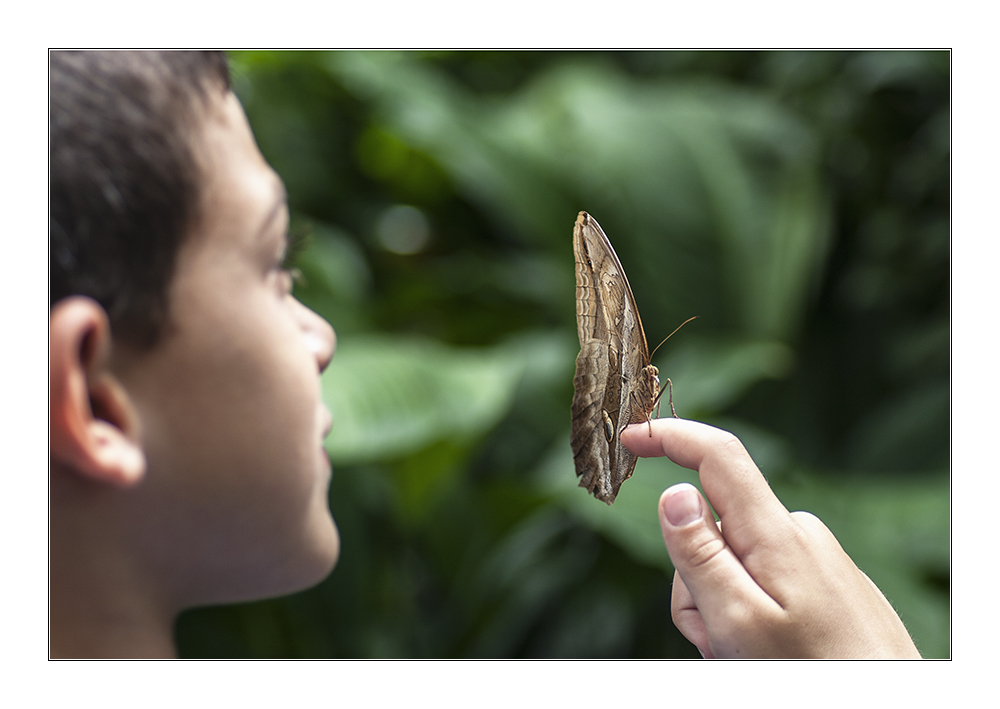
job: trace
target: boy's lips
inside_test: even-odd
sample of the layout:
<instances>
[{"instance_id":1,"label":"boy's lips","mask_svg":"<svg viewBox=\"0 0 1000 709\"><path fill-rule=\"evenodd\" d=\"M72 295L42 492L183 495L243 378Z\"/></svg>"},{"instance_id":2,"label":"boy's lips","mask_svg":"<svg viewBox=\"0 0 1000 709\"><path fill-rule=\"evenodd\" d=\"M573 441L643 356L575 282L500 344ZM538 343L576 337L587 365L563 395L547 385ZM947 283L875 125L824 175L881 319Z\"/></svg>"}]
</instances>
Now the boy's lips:
<instances>
[{"instance_id":1,"label":"boy's lips","mask_svg":"<svg viewBox=\"0 0 1000 709\"><path fill-rule=\"evenodd\" d=\"M328 474L328 480L332 477L333 471L328 452L325 447L324 443L332 428L332 416L329 410L324 406L321 414L322 430L319 448L324 462L324 466Z\"/></svg>"},{"instance_id":2,"label":"boy's lips","mask_svg":"<svg viewBox=\"0 0 1000 709\"><path fill-rule=\"evenodd\" d=\"M332 429L332 416L329 410L325 406L322 409L322 417L323 425L321 437L321 441L325 441Z\"/></svg>"}]
</instances>

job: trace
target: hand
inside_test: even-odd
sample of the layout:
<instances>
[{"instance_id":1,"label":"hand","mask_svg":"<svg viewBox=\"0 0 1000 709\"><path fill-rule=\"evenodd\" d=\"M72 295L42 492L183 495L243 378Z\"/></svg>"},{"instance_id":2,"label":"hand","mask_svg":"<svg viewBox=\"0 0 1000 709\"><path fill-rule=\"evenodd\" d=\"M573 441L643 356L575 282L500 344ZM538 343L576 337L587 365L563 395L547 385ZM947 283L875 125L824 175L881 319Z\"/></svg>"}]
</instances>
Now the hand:
<instances>
[{"instance_id":1,"label":"hand","mask_svg":"<svg viewBox=\"0 0 1000 709\"><path fill-rule=\"evenodd\" d=\"M675 567L671 612L675 624L706 658L917 658L921 657L897 614L872 581L859 570L821 520L806 512L789 513L780 503L740 441L730 433L700 423L678 419L659 419L652 421L652 437L646 423L630 425L621 435L621 442L640 457L667 456L677 464L698 471L702 487L720 519L718 523L698 490L686 482L671 487L659 498L659 518L666 546Z\"/></svg>"}]
</instances>

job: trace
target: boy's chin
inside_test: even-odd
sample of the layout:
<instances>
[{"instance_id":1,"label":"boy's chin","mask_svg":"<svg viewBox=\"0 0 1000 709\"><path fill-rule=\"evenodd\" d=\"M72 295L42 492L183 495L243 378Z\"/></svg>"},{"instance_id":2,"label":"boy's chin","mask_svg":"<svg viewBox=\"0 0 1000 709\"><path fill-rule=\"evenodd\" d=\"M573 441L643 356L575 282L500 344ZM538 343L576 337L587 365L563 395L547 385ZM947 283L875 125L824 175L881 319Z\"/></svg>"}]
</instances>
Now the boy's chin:
<instances>
[{"instance_id":1,"label":"boy's chin","mask_svg":"<svg viewBox=\"0 0 1000 709\"><path fill-rule=\"evenodd\" d=\"M331 517L327 528L303 550L303 558L289 578L291 586L281 593L290 593L306 589L323 581L331 572L339 559L340 549L340 541L339 532Z\"/></svg>"},{"instance_id":2,"label":"boy's chin","mask_svg":"<svg viewBox=\"0 0 1000 709\"><path fill-rule=\"evenodd\" d=\"M340 547L339 533L331 518L327 528L315 531L311 539L295 548L294 554L262 565L255 573L249 575L247 587L233 589L233 596L225 599L217 599L209 604L224 603L238 603L277 597L305 590L322 582L331 572L339 559Z\"/></svg>"},{"instance_id":3,"label":"boy's chin","mask_svg":"<svg viewBox=\"0 0 1000 709\"><path fill-rule=\"evenodd\" d=\"M331 518L331 525L332 529L324 546L324 552L321 556L321 560L317 567L317 576L313 582L308 585L313 585L322 581L333 570L339 560L340 548L340 542L339 531Z\"/></svg>"}]
</instances>

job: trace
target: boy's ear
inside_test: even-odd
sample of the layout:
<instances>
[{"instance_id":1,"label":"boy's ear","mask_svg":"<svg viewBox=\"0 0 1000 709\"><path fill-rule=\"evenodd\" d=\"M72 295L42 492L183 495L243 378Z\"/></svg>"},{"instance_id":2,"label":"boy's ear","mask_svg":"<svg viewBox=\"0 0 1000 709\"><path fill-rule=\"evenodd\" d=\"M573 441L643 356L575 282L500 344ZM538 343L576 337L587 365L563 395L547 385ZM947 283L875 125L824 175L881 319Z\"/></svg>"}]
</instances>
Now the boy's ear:
<instances>
[{"instance_id":1,"label":"boy's ear","mask_svg":"<svg viewBox=\"0 0 1000 709\"><path fill-rule=\"evenodd\" d=\"M50 452L53 464L57 463L94 482L126 488L138 482L145 474L146 460L138 440L138 420L125 390L108 369L111 333L108 318L102 306L92 299L74 295L55 303L50 313Z\"/></svg>"}]
</instances>

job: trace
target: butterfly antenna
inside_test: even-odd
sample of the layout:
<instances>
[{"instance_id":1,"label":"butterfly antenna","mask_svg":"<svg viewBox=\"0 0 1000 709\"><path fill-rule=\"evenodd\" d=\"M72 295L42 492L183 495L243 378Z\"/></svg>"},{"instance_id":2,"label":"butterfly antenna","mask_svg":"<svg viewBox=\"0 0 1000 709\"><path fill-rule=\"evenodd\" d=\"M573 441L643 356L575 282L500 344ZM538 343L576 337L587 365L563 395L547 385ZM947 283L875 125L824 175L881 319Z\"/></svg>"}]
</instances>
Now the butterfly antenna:
<instances>
[{"instance_id":1,"label":"butterfly antenna","mask_svg":"<svg viewBox=\"0 0 1000 709\"><path fill-rule=\"evenodd\" d=\"M700 316L693 316L682 323L660 343L657 346L650 355L650 360L651 360L656 351L674 334L686 324L699 317Z\"/></svg>"}]
</instances>

